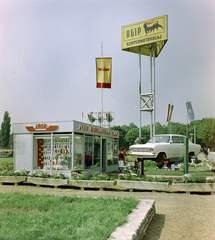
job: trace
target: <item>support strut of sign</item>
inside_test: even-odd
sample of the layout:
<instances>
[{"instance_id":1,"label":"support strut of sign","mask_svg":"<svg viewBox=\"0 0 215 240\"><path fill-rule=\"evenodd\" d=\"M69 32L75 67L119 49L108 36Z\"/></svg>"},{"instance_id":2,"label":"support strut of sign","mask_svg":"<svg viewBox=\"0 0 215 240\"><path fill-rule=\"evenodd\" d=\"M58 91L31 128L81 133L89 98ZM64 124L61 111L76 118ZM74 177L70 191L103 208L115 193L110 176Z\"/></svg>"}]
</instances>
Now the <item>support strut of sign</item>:
<instances>
[{"instance_id":1,"label":"support strut of sign","mask_svg":"<svg viewBox=\"0 0 215 240\"><path fill-rule=\"evenodd\" d=\"M121 45L122 50L139 54L139 86L140 108L140 114L139 139L141 139L141 112L150 112L151 116L151 124L150 133L151 139L155 132L156 119L155 96L155 59L160 53L167 41L167 15L166 15L136 23L128 25L122 27L121 32L121 36L122 40ZM141 92L141 55L150 56L150 75L151 93L143 94Z\"/></svg>"}]
</instances>

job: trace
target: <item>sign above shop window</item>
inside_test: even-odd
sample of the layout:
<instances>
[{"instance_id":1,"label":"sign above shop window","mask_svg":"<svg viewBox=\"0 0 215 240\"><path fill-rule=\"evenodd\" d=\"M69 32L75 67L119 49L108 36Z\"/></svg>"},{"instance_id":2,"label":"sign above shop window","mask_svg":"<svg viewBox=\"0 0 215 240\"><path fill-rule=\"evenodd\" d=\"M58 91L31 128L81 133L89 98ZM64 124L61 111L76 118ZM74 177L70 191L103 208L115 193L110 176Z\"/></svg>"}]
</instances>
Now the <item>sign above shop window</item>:
<instances>
[{"instance_id":1,"label":"sign above shop window","mask_svg":"<svg viewBox=\"0 0 215 240\"><path fill-rule=\"evenodd\" d=\"M36 124L35 128L34 126L25 126L26 129L31 132L34 131L55 131L58 127L58 125L52 125L48 126L47 124L43 123L38 123L40 124Z\"/></svg>"}]
</instances>

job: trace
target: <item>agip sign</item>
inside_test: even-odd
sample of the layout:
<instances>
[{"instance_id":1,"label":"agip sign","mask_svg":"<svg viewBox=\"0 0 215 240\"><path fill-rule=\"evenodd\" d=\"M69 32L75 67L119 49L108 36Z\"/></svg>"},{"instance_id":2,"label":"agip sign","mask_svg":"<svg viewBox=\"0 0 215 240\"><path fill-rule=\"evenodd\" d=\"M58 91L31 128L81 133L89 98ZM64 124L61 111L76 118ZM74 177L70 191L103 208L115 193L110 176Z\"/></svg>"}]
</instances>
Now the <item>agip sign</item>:
<instances>
[{"instance_id":1,"label":"agip sign","mask_svg":"<svg viewBox=\"0 0 215 240\"><path fill-rule=\"evenodd\" d=\"M159 17L140 22L128 25L122 27L121 31L121 35L122 41L121 46L122 50L131 52L135 53L139 53L139 50L142 55L145 55L150 56L150 52L153 44L155 48L155 57L157 57L161 51L167 41L167 15L164 15Z\"/></svg>"}]
</instances>

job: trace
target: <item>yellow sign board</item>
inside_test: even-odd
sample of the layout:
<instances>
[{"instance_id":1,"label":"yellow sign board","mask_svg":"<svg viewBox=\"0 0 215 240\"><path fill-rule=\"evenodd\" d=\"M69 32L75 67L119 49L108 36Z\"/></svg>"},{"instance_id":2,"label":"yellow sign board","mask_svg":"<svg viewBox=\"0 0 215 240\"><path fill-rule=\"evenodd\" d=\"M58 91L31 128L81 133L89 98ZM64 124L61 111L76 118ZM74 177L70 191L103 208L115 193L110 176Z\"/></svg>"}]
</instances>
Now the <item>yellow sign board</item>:
<instances>
[{"instance_id":1,"label":"yellow sign board","mask_svg":"<svg viewBox=\"0 0 215 240\"><path fill-rule=\"evenodd\" d=\"M122 39L121 46L122 50L131 52L135 53L139 53L139 50L142 55L150 56L150 50L151 52L154 45L155 49L155 57L157 57L161 51L168 39L167 32L167 15L166 15L158 17L137 23L136 23L124 26L121 29L121 41Z\"/></svg>"}]
</instances>

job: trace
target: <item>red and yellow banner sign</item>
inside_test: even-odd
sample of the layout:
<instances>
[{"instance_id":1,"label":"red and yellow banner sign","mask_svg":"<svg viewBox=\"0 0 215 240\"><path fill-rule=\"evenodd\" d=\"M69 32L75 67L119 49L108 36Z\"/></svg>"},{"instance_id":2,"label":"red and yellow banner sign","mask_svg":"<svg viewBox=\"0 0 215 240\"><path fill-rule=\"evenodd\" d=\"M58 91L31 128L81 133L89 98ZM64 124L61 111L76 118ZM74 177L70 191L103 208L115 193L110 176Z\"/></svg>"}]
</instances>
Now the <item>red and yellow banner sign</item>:
<instances>
[{"instance_id":1,"label":"red and yellow banner sign","mask_svg":"<svg viewBox=\"0 0 215 240\"><path fill-rule=\"evenodd\" d=\"M96 58L96 87L99 88L111 88L111 78L112 62L112 58Z\"/></svg>"}]
</instances>

